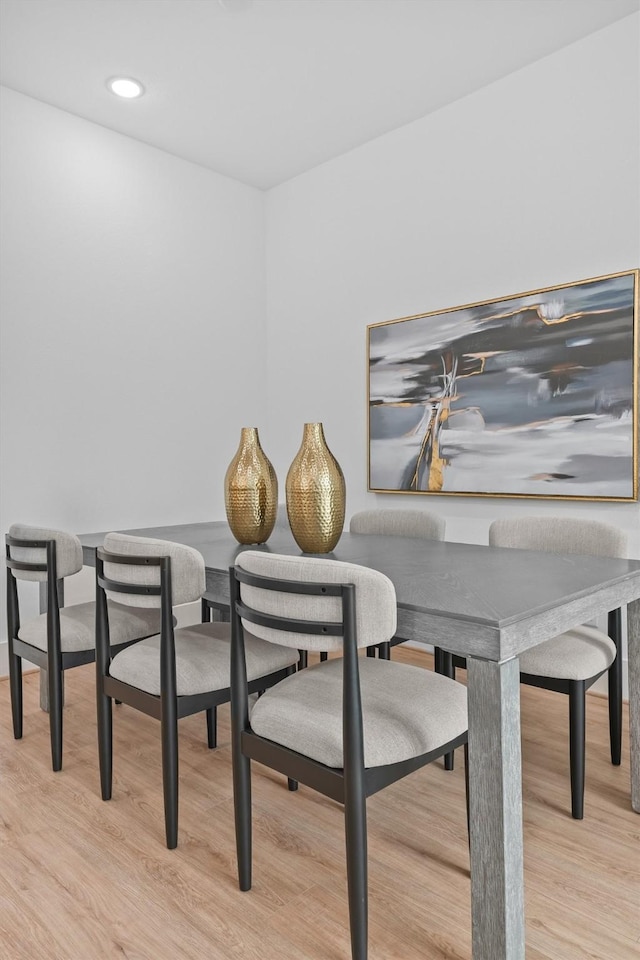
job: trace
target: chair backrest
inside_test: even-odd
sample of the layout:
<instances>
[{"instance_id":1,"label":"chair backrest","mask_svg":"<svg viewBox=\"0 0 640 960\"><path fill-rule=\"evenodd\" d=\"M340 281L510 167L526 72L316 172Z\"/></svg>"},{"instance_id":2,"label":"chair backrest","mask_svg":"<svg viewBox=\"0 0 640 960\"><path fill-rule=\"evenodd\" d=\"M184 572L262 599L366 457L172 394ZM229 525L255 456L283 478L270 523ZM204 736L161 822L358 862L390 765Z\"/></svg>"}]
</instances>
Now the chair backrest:
<instances>
[{"instance_id":1,"label":"chair backrest","mask_svg":"<svg viewBox=\"0 0 640 960\"><path fill-rule=\"evenodd\" d=\"M444 540L445 532L445 521L436 514L422 510L388 509L365 510L353 515L350 522L350 532L358 534L373 534L419 538L438 540Z\"/></svg>"},{"instance_id":2,"label":"chair backrest","mask_svg":"<svg viewBox=\"0 0 640 960\"><path fill-rule=\"evenodd\" d=\"M169 557L171 561L171 591L173 606L199 600L206 588L204 559L198 551L188 546L174 542L113 532L105 535L104 548L107 552L133 558L157 557ZM160 586L160 570L158 566L130 565L105 561L104 574L110 580L129 585L148 586ZM160 596L153 596L123 593L108 590L107 597L121 604L139 607L161 607Z\"/></svg>"},{"instance_id":3,"label":"chair backrest","mask_svg":"<svg viewBox=\"0 0 640 960\"><path fill-rule=\"evenodd\" d=\"M566 554L591 555L609 557L625 557L627 552L627 535L620 528L600 521L558 517L522 517L495 520L489 528L489 542L491 546L509 547Z\"/></svg>"},{"instance_id":4,"label":"chair backrest","mask_svg":"<svg viewBox=\"0 0 640 960\"><path fill-rule=\"evenodd\" d=\"M391 581L382 573L359 565L334 560L280 555L255 551L244 551L236 558L236 566L238 570L273 580L283 581L283 591L240 583L240 600L253 610L268 615L306 622L341 623L344 618L341 597L283 592L291 584L354 585L356 595L356 628L357 646L364 647L388 641L395 634L397 614L395 589ZM264 640L300 649L320 651L342 650L344 637L315 633L306 633L277 629L252 622L245 624L248 631Z\"/></svg>"},{"instance_id":5,"label":"chair backrest","mask_svg":"<svg viewBox=\"0 0 640 960\"><path fill-rule=\"evenodd\" d=\"M54 529L32 526L20 523L11 525L8 536L13 539L32 542L55 541L56 563L56 579L63 579L80 571L83 565L82 547L78 537L72 534ZM47 561L46 547L16 546L9 544L9 555L11 559L36 565L46 565ZM16 579L28 581L46 581L48 574L46 570L24 570L13 568L13 574Z\"/></svg>"}]
</instances>

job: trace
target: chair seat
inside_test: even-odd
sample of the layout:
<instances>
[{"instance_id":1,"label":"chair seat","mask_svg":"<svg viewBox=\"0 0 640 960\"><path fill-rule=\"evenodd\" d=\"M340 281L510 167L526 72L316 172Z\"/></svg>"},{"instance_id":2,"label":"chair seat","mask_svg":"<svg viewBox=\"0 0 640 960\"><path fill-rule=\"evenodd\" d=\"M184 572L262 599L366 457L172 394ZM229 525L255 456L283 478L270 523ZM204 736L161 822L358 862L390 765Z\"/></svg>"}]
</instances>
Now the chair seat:
<instances>
[{"instance_id":1,"label":"chair seat","mask_svg":"<svg viewBox=\"0 0 640 960\"><path fill-rule=\"evenodd\" d=\"M398 662L361 658L359 663L363 718L365 768L377 767L416 757L436 749L465 733L467 726L467 699L465 686L438 674ZM251 728L257 734L338 770L343 767L342 714L343 660L339 658L320 663L288 677L262 695L253 708L250 718Z\"/></svg>"},{"instance_id":2,"label":"chair seat","mask_svg":"<svg viewBox=\"0 0 640 960\"><path fill-rule=\"evenodd\" d=\"M174 631L175 640L177 696L187 696L227 689L230 685L230 623L213 622L180 628ZM160 636L153 636L129 647L117 654L111 662L109 672L111 676L152 695L160 696ZM273 644L245 634L245 649L248 681L253 680L296 664L300 655L296 649Z\"/></svg>"},{"instance_id":3,"label":"chair seat","mask_svg":"<svg viewBox=\"0 0 640 960\"><path fill-rule=\"evenodd\" d=\"M594 627L584 625L575 628L525 651L519 658L521 673L536 676L579 681L591 679L609 669L616 656L616 646L609 636Z\"/></svg>"},{"instance_id":4,"label":"chair seat","mask_svg":"<svg viewBox=\"0 0 640 960\"><path fill-rule=\"evenodd\" d=\"M160 609L126 606L109 601L110 644L116 645L154 634L160 630ZM89 602L60 608L61 649L63 653L87 651L95 648L95 603ZM43 614L23 624L18 633L18 639L43 651L47 651L47 614Z\"/></svg>"}]
</instances>

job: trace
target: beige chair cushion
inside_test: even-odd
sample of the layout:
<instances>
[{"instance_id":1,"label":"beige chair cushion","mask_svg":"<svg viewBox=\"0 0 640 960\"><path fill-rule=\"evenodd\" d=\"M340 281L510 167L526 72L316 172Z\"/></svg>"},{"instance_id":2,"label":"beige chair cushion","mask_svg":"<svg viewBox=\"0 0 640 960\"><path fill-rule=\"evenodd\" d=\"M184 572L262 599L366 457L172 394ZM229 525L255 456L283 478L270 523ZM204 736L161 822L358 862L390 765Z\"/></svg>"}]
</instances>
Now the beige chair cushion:
<instances>
[{"instance_id":1,"label":"beige chair cushion","mask_svg":"<svg viewBox=\"0 0 640 960\"><path fill-rule=\"evenodd\" d=\"M570 680L587 680L609 669L616 656L616 647L612 640L597 628L584 625L575 628L525 651L519 658L521 672L536 676Z\"/></svg>"},{"instance_id":2,"label":"beige chair cushion","mask_svg":"<svg viewBox=\"0 0 640 960\"><path fill-rule=\"evenodd\" d=\"M445 538L445 520L436 514L421 510L395 509L376 509L363 511L352 516L350 523L350 533L361 534L372 534L441 540Z\"/></svg>"},{"instance_id":3,"label":"beige chair cushion","mask_svg":"<svg viewBox=\"0 0 640 960\"><path fill-rule=\"evenodd\" d=\"M397 618L396 594L393 584L384 574L360 565L330 559L288 556L246 550L237 556L236 566L249 572L270 578L310 583L353 584L356 588L356 625L358 646L368 646L388 641L395 633ZM276 616L309 621L342 622L341 598L282 593L241 584L241 599L253 609ZM342 650L342 637L290 632L248 623L247 628L255 635L272 642L309 650L323 651Z\"/></svg>"},{"instance_id":4,"label":"beige chair cushion","mask_svg":"<svg viewBox=\"0 0 640 960\"><path fill-rule=\"evenodd\" d=\"M160 610L126 607L114 602L109 602L110 645L115 645L151 635L160 630ZM95 603L90 602L60 608L61 652L78 652L95 648ZM47 615L43 614L24 623L19 630L18 639L44 651L48 650L47 633Z\"/></svg>"},{"instance_id":5,"label":"beige chair cushion","mask_svg":"<svg viewBox=\"0 0 640 960\"><path fill-rule=\"evenodd\" d=\"M496 520L489 528L489 544L493 546L533 550L564 554L589 555L609 557L625 557L627 552L627 535L619 527L599 521L564 517L523 516ZM520 672L535 676L569 680L587 680L609 669L616 656L615 643L605 634L591 625L576 627L520 654Z\"/></svg>"},{"instance_id":6,"label":"beige chair cushion","mask_svg":"<svg viewBox=\"0 0 640 960\"><path fill-rule=\"evenodd\" d=\"M467 706L466 687L431 671L401 663L370 658L359 658L363 714L364 746L364 763L367 768L390 764L428 753L467 731ZM287 678L265 692L254 706L250 717L251 727L257 734L333 768L343 768L342 713L343 660L336 658L310 667Z\"/></svg>"},{"instance_id":7,"label":"beige chair cushion","mask_svg":"<svg viewBox=\"0 0 640 960\"><path fill-rule=\"evenodd\" d=\"M9 530L9 535L17 539L34 540L56 540L56 573L57 579L63 579L78 572L83 567L83 558L82 547L79 540L75 535L49 528L42 528L18 523L12 525ZM46 563L46 549L32 548L10 547L11 559L41 564ZM19 580L44 581L48 578L46 572L14 570L14 577Z\"/></svg>"},{"instance_id":8,"label":"beige chair cushion","mask_svg":"<svg viewBox=\"0 0 640 960\"><path fill-rule=\"evenodd\" d=\"M104 541L104 548L109 552L126 556L171 557L171 576L172 602L173 606L199 600L205 590L205 567L202 555L196 550L188 546L170 541L134 536L121 533L108 533ZM131 566L105 562L105 577L129 584L160 585L160 571L158 566ZM126 605L145 607L160 607L160 597L108 592L108 597Z\"/></svg>"},{"instance_id":9,"label":"beige chair cushion","mask_svg":"<svg viewBox=\"0 0 640 960\"><path fill-rule=\"evenodd\" d=\"M496 520L492 523L489 530L489 542L491 546L506 547L567 554L589 555L611 557L625 557L627 552L627 536L623 529L600 521L548 516L539 516L533 517L523 516Z\"/></svg>"},{"instance_id":10,"label":"beige chair cushion","mask_svg":"<svg viewBox=\"0 0 640 960\"><path fill-rule=\"evenodd\" d=\"M226 689L230 687L230 623L213 622L175 629L176 682L178 696L186 696ZM154 636L128 647L113 658L109 671L111 676L141 690L156 696L160 696L160 636ZM295 664L299 657L297 650L265 642L245 633L245 650L248 682Z\"/></svg>"},{"instance_id":11,"label":"beige chair cushion","mask_svg":"<svg viewBox=\"0 0 640 960\"><path fill-rule=\"evenodd\" d=\"M425 510L405 509L375 509L362 511L353 515L350 522L350 533L376 535L399 536L442 541L445 537L445 520L436 514ZM402 637L394 636L392 640L393 645L404 642Z\"/></svg>"}]
</instances>

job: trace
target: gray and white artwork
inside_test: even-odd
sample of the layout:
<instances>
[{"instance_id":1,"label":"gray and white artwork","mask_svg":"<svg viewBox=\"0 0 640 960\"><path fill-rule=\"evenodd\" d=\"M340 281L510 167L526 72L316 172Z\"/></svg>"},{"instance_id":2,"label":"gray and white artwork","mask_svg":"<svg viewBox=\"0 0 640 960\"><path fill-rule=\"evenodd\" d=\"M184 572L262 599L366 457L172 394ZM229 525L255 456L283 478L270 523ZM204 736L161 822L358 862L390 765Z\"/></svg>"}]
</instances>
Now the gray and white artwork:
<instances>
[{"instance_id":1,"label":"gray and white artwork","mask_svg":"<svg viewBox=\"0 0 640 960\"><path fill-rule=\"evenodd\" d=\"M636 500L636 323L638 270L624 273L488 302L369 326L369 487L372 491Z\"/></svg>"}]
</instances>

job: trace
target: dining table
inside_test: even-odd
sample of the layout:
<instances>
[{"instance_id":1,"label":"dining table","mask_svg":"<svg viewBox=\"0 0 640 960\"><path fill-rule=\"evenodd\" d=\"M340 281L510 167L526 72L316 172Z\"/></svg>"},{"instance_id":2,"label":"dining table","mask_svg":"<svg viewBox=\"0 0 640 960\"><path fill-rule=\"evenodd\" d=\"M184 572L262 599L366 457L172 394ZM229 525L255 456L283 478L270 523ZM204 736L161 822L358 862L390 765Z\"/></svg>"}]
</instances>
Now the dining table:
<instances>
[{"instance_id":1,"label":"dining table","mask_svg":"<svg viewBox=\"0 0 640 960\"><path fill-rule=\"evenodd\" d=\"M366 566L385 573L395 586L398 610L397 635L407 640L437 646L466 658L468 695L471 916L473 960L525 960L525 932L521 763L519 653L604 612L627 605L627 618L631 759L630 805L640 814L640 560L549 553L455 542L427 541L415 538L344 533L329 558ZM251 549L286 555L301 555L286 521L280 520L266 544L240 546L224 521L201 522L119 531L187 544L203 554L206 572L206 597L221 617L229 600L229 570L240 551ZM95 565L95 548L102 544L105 533L81 534L85 565Z\"/></svg>"}]
</instances>

